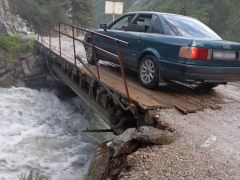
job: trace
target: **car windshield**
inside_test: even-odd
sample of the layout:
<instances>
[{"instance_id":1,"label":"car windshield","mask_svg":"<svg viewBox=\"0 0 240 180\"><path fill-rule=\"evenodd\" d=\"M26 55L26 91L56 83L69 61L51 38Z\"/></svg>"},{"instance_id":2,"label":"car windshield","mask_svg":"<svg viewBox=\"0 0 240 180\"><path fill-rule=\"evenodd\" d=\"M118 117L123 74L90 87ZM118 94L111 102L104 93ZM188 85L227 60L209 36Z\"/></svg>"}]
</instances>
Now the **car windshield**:
<instances>
[{"instance_id":1,"label":"car windshield","mask_svg":"<svg viewBox=\"0 0 240 180\"><path fill-rule=\"evenodd\" d=\"M221 40L221 37L220 37L212 30L201 22L195 19L189 17L174 15L163 15L164 18L168 28L171 34L175 36L180 36L198 38L206 38L210 39Z\"/></svg>"}]
</instances>

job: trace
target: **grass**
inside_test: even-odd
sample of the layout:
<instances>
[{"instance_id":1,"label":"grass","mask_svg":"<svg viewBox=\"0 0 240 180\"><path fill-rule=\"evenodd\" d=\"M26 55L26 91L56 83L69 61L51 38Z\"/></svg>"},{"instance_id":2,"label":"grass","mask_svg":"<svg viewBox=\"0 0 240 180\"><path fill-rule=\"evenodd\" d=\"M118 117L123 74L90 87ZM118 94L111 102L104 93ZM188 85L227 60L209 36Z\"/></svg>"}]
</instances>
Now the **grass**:
<instances>
[{"instance_id":1,"label":"grass","mask_svg":"<svg viewBox=\"0 0 240 180\"><path fill-rule=\"evenodd\" d=\"M29 174L25 174L27 173L20 175L19 180L48 180L48 178L46 176L42 175L38 172L34 172L32 170Z\"/></svg>"},{"instance_id":2,"label":"grass","mask_svg":"<svg viewBox=\"0 0 240 180\"><path fill-rule=\"evenodd\" d=\"M12 35L14 36L6 35L0 35L0 49L3 50L4 54L6 57L8 62L10 62L14 60L18 60L22 55L32 53L34 52L34 40L30 39L24 39L18 35Z\"/></svg>"}]
</instances>

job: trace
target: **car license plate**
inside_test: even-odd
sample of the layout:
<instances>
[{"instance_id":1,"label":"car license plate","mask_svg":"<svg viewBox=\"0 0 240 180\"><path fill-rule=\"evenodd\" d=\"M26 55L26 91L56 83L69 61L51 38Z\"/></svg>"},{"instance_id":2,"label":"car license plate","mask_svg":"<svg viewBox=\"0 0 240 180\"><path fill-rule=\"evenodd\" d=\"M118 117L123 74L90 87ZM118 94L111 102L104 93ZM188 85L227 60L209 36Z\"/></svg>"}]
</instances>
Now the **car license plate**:
<instances>
[{"instance_id":1,"label":"car license plate","mask_svg":"<svg viewBox=\"0 0 240 180\"><path fill-rule=\"evenodd\" d=\"M214 50L213 53L213 59L216 60L236 60L237 56L236 52L232 51L224 50Z\"/></svg>"}]
</instances>

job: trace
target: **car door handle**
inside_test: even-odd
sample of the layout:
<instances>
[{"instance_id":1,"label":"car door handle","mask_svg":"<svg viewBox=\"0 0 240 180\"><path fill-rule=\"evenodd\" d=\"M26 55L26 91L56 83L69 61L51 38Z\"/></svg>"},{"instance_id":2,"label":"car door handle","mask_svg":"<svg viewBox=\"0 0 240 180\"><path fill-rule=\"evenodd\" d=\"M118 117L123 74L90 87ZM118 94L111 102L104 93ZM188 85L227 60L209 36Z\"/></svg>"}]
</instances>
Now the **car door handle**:
<instances>
[{"instance_id":1,"label":"car door handle","mask_svg":"<svg viewBox=\"0 0 240 180\"><path fill-rule=\"evenodd\" d=\"M143 40L140 38L138 38L138 42L141 42Z\"/></svg>"}]
</instances>

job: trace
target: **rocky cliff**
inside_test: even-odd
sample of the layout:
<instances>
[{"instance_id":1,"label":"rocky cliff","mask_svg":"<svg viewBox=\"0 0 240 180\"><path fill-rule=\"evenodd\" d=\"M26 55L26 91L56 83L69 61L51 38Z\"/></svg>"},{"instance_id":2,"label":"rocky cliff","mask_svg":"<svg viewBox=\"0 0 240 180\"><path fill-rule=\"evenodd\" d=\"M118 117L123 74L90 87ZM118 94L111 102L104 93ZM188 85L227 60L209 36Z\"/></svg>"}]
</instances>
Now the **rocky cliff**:
<instances>
[{"instance_id":1,"label":"rocky cliff","mask_svg":"<svg viewBox=\"0 0 240 180\"><path fill-rule=\"evenodd\" d=\"M0 33L6 33L10 34L14 32L13 17L10 12L9 5L8 6L8 1L6 0L0 0Z\"/></svg>"}]
</instances>

